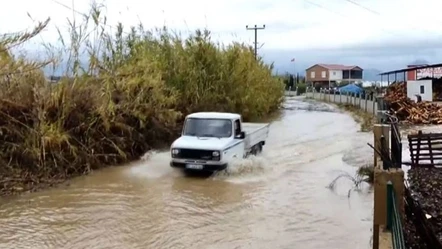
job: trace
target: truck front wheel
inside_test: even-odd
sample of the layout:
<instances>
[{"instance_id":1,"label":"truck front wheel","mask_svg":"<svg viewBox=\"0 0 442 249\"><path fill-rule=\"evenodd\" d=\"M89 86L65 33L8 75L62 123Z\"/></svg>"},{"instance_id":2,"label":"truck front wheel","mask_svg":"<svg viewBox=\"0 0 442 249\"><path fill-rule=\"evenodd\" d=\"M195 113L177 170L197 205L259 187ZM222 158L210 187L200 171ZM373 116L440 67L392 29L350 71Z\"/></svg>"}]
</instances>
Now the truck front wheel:
<instances>
[{"instance_id":1,"label":"truck front wheel","mask_svg":"<svg viewBox=\"0 0 442 249\"><path fill-rule=\"evenodd\" d=\"M261 153L262 151L262 144L260 143L255 145L254 145L251 150L250 154L255 155L255 156Z\"/></svg>"},{"instance_id":2,"label":"truck front wheel","mask_svg":"<svg viewBox=\"0 0 442 249\"><path fill-rule=\"evenodd\" d=\"M257 146L257 154L263 153L262 152L263 146L260 142Z\"/></svg>"}]
</instances>

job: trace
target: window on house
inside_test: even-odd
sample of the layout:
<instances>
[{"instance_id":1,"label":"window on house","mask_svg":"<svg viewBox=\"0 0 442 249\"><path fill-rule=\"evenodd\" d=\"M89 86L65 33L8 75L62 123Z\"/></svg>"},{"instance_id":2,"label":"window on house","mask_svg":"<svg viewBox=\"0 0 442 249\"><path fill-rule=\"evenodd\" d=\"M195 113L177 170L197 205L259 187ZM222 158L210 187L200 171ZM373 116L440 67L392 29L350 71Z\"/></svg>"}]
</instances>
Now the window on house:
<instances>
[{"instance_id":1,"label":"window on house","mask_svg":"<svg viewBox=\"0 0 442 249\"><path fill-rule=\"evenodd\" d=\"M326 78L326 71L322 71L321 73L321 77L324 78Z\"/></svg>"},{"instance_id":2,"label":"window on house","mask_svg":"<svg viewBox=\"0 0 442 249\"><path fill-rule=\"evenodd\" d=\"M336 72L333 72L333 75L336 76Z\"/></svg>"},{"instance_id":3,"label":"window on house","mask_svg":"<svg viewBox=\"0 0 442 249\"><path fill-rule=\"evenodd\" d=\"M315 72L311 72L311 78L315 78Z\"/></svg>"},{"instance_id":4,"label":"window on house","mask_svg":"<svg viewBox=\"0 0 442 249\"><path fill-rule=\"evenodd\" d=\"M424 85L421 85L420 88L420 94L424 94L425 93L425 89Z\"/></svg>"}]
</instances>

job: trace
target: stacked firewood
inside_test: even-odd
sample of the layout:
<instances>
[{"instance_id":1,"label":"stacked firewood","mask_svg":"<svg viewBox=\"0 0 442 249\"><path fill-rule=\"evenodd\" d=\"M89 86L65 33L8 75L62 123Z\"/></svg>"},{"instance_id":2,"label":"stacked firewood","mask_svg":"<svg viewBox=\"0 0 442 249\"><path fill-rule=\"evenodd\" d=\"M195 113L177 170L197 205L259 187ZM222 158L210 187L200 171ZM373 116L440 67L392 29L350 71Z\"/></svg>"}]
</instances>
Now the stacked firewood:
<instances>
[{"instance_id":1,"label":"stacked firewood","mask_svg":"<svg viewBox=\"0 0 442 249\"><path fill-rule=\"evenodd\" d=\"M417 103L407 97L406 86L405 82L399 82L392 85L388 88L384 99L389 103L391 109L396 115L400 120L406 121L413 124L442 124L442 105L438 105L434 103L430 102L424 101Z\"/></svg>"}]
</instances>

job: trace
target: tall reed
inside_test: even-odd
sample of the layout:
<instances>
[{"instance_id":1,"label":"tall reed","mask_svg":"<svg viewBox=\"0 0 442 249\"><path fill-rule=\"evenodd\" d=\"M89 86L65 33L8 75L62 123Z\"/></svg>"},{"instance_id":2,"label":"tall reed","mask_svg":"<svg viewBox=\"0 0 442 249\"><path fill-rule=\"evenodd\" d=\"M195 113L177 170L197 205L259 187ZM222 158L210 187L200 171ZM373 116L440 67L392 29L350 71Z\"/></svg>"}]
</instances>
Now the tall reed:
<instances>
[{"instance_id":1,"label":"tall reed","mask_svg":"<svg viewBox=\"0 0 442 249\"><path fill-rule=\"evenodd\" d=\"M0 130L0 194L9 194L26 190L33 190L73 176L81 175L106 165L120 164L136 159L152 148L168 143L177 136L184 116L192 112L207 111L237 112L242 114L245 120L253 120L264 116L278 109L283 99L284 83L271 75L273 65L267 65L260 59L256 61L250 46L240 43L222 45L212 41L209 30L197 30L185 38L165 28L152 31L145 30L142 25L131 28L126 34L121 23L115 32L108 31L106 19L101 12L101 6L94 5L82 21L70 20L69 37L60 36L61 47L53 44L44 44L50 55L59 55L49 60L37 62L26 58L17 58L9 49L27 41L41 32L50 20L40 24L31 32L5 35L0 38ZM60 82L54 84L47 81L41 69L43 66L55 68L63 64L66 72Z\"/></svg>"}]
</instances>

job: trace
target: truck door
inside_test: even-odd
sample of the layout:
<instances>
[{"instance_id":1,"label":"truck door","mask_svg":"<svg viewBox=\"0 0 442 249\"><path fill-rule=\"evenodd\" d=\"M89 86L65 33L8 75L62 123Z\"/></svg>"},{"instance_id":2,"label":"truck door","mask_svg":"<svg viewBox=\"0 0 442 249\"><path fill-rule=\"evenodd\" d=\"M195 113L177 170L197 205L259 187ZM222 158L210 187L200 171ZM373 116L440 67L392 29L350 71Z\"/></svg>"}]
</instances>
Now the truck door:
<instances>
[{"instance_id":1,"label":"truck door","mask_svg":"<svg viewBox=\"0 0 442 249\"><path fill-rule=\"evenodd\" d=\"M240 140L234 139L234 143L237 143L238 143L237 145L232 148L232 157L238 159L242 159L244 156L245 152L244 150L245 148L243 140L239 143ZM234 137L237 137L241 135L241 130L242 132L241 125L241 121L238 119L234 121Z\"/></svg>"},{"instance_id":2,"label":"truck door","mask_svg":"<svg viewBox=\"0 0 442 249\"><path fill-rule=\"evenodd\" d=\"M237 119L236 121L235 119L234 126L234 135L236 138L239 134L240 136L241 130L241 123L239 119Z\"/></svg>"}]
</instances>

